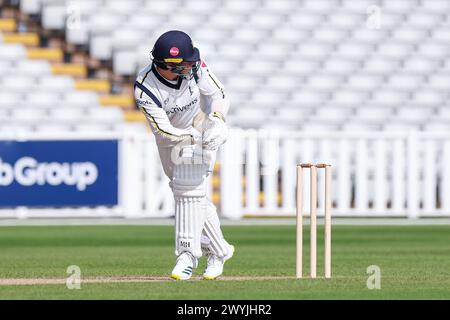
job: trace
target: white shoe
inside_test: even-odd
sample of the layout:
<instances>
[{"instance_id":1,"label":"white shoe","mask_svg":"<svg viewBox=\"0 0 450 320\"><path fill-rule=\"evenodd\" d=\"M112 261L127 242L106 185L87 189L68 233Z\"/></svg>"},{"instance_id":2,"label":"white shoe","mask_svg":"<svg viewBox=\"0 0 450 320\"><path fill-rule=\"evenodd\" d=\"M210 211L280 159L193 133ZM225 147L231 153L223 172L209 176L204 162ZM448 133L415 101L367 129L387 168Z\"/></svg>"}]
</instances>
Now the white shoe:
<instances>
[{"instance_id":1,"label":"white shoe","mask_svg":"<svg viewBox=\"0 0 450 320\"><path fill-rule=\"evenodd\" d=\"M184 252L178 256L176 264L171 274L171 278L178 280L187 280L191 278L193 271L193 269L197 267L197 260L191 253L187 252Z\"/></svg>"},{"instance_id":2,"label":"white shoe","mask_svg":"<svg viewBox=\"0 0 450 320\"><path fill-rule=\"evenodd\" d=\"M207 264L203 277L206 280L213 280L218 277L223 273L223 269L224 263L232 257L234 253L235 249L233 245L230 245L230 251L228 255L224 257L220 258L215 255L212 255L212 254L208 256Z\"/></svg>"}]
</instances>

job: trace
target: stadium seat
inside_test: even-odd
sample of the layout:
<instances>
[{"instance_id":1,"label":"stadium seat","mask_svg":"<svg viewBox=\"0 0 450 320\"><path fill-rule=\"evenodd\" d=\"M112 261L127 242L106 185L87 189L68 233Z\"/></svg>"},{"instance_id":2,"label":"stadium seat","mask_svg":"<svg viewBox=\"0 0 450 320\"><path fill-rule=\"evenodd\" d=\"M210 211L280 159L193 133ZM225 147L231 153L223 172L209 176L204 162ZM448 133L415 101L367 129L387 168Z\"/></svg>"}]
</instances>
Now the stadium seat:
<instances>
[{"instance_id":1,"label":"stadium seat","mask_svg":"<svg viewBox=\"0 0 450 320\"><path fill-rule=\"evenodd\" d=\"M111 36L107 36L100 35L102 36L92 36L90 39L90 55L95 58L101 60L107 60L112 58L113 44L113 40Z\"/></svg>"},{"instance_id":2,"label":"stadium seat","mask_svg":"<svg viewBox=\"0 0 450 320\"><path fill-rule=\"evenodd\" d=\"M13 67L13 64L7 61L0 61L0 74L3 74L10 73L10 71Z\"/></svg>"},{"instance_id":3,"label":"stadium seat","mask_svg":"<svg viewBox=\"0 0 450 320\"><path fill-rule=\"evenodd\" d=\"M0 43L0 61L17 61L22 60L26 58L26 51L25 47L19 44L4 44Z\"/></svg>"},{"instance_id":4,"label":"stadium seat","mask_svg":"<svg viewBox=\"0 0 450 320\"><path fill-rule=\"evenodd\" d=\"M303 124L301 124L301 129L306 132L319 132L326 133L340 130L341 125L337 123L335 124L324 123L318 122L307 121Z\"/></svg>"},{"instance_id":5,"label":"stadium seat","mask_svg":"<svg viewBox=\"0 0 450 320\"><path fill-rule=\"evenodd\" d=\"M325 101L326 97L326 94L321 93L317 92L307 91L298 91L293 93L291 100L292 103L294 103L300 107L312 107L317 106L321 104Z\"/></svg>"},{"instance_id":6,"label":"stadium seat","mask_svg":"<svg viewBox=\"0 0 450 320\"><path fill-rule=\"evenodd\" d=\"M64 30L65 26L66 16L67 12L66 8L62 2L61 4L49 5L45 5L42 10L42 26L47 29L52 30Z\"/></svg>"},{"instance_id":7,"label":"stadium seat","mask_svg":"<svg viewBox=\"0 0 450 320\"><path fill-rule=\"evenodd\" d=\"M336 2L324 0L304 0L302 8L307 11L309 12L313 12L323 14L327 14L327 13L335 11L338 7Z\"/></svg>"},{"instance_id":8,"label":"stadium seat","mask_svg":"<svg viewBox=\"0 0 450 320\"><path fill-rule=\"evenodd\" d=\"M61 105L61 95L51 90L45 92L41 91L34 91L27 93L23 102L24 105L30 107L32 106L37 107L41 107L45 108L48 107L59 108Z\"/></svg>"},{"instance_id":9,"label":"stadium seat","mask_svg":"<svg viewBox=\"0 0 450 320\"><path fill-rule=\"evenodd\" d=\"M176 0L147 0L144 9L144 11L150 13L148 14L157 15L169 15L173 13L174 9L175 8L179 8L180 6L180 1Z\"/></svg>"},{"instance_id":10,"label":"stadium seat","mask_svg":"<svg viewBox=\"0 0 450 320\"><path fill-rule=\"evenodd\" d=\"M399 122L424 123L426 123L432 114L432 110L430 108L418 107L404 107L402 108L398 108L394 119Z\"/></svg>"},{"instance_id":11,"label":"stadium seat","mask_svg":"<svg viewBox=\"0 0 450 320\"><path fill-rule=\"evenodd\" d=\"M253 12L249 17L247 21L247 23L257 30L271 30L275 28L279 25L281 24L283 17L282 15L277 15L272 12Z\"/></svg>"},{"instance_id":12,"label":"stadium seat","mask_svg":"<svg viewBox=\"0 0 450 320\"><path fill-rule=\"evenodd\" d=\"M73 92L68 92L64 93L61 103L65 105L65 106L82 107L87 107L91 106L94 107L98 105L99 101L99 97L97 93L90 91L71 91Z\"/></svg>"},{"instance_id":13,"label":"stadium seat","mask_svg":"<svg viewBox=\"0 0 450 320\"><path fill-rule=\"evenodd\" d=\"M269 60L258 60L254 59L256 60L251 60L245 63L244 64L241 70L242 72L257 76L261 75L265 75L268 73L272 73L277 71L278 67L278 62Z\"/></svg>"},{"instance_id":14,"label":"stadium seat","mask_svg":"<svg viewBox=\"0 0 450 320\"><path fill-rule=\"evenodd\" d=\"M357 73L359 74L354 74L349 77L347 85L351 90L358 91L370 92L376 90L381 83L383 78L381 76L362 73Z\"/></svg>"},{"instance_id":15,"label":"stadium seat","mask_svg":"<svg viewBox=\"0 0 450 320\"><path fill-rule=\"evenodd\" d=\"M323 15L311 13L311 12L294 11L289 17L287 23L291 28L296 29L314 30L323 20L324 19Z\"/></svg>"},{"instance_id":16,"label":"stadium seat","mask_svg":"<svg viewBox=\"0 0 450 320\"><path fill-rule=\"evenodd\" d=\"M362 71L369 74L378 75L382 75L389 74L396 70L400 65L397 61L383 59L378 57L374 57L367 60L363 62L364 66L363 65Z\"/></svg>"},{"instance_id":17,"label":"stadium seat","mask_svg":"<svg viewBox=\"0 0 450 320\"><path fill-rule=\"evenodd\" d=\"M348 108L334 107L328 106L330 107L320 107L316 112L313 118L313 120L323 122L327 121L327 122L331 123L342 122L348 118L352 115L352 110Z\"/></svg>"},{"instance_id":18,"label":"stadium seat","mask_svg":"<svg viewBox=\"0 0 450 320\"><path fill-rule=\"evenodd\" d=\"M89 33L88 20L81 19L76 21L75 19L71 22L66 23L66 27L65 32L66 36L66 40L69 44L80 45L87 45L89 42Z\"/></svg>"},{"instance_id":19,"label":"stadium seat","mask_svg":"<svg viewBox=\"0 0 450 320\"><path fill-rule=\"evenodd\" d=\"M22 13L30 15L34 15L39 14L39 13L41 9L41 1L39 0L21 0L20 3L20 9Z\"/></svg>"},{"instance_id":20,"label":"stadium seat","mask_svg":"<svg viewBox=\"0 0 450 320\"><path fill-rule=\"evenodd\" d=\"M13 134L25 134L33 132L33 127L31 124L21 123L1 123L0 126L0 132L4 133Z\"/></svg>"},{"instance_id":21,"label":"stadium seat","mask_svg":"<svg viewBox=\"0 0 450 320\"><path fill-rule=\"evenodd\" d=\"M251 98L249 102L253 105L258 106L262 105L267 106L271 106L275 107L285 100L285 95L279 92L256 92Z\"/></svg>"},{"instance_id":22,"label":"stadium seat","mask_svg":"<svg viewBox=\"0 0 450 320\"><path fill-rule=\"evenodd\" d=\"M262 4L255 2L254 7L255 8L259 6L265 10L269 12L282 13L287 13L291 12L300 7L297 1L293 0L279 0L275 2L270 0L264 0Z\"/></svg>"},{"instance_id":23,"label":"stadium seat","mask_svg":"<svg viewBox=\"0 0 450 320\"><path fill-rule=\"evenodd\" d=\"M222 12L217 12L212 18L209 22L211 26L211 27L228 30L231 30L239 26L243 23L244 23L246 17L244 15L235 13L235 14L224 13Z\"/></svg>"},{"instance_id":24,"label":"stadium seat","mask_svg":"<svg viewBox=\"0 0 450 320\"><path fill-rule=\"evenodd\" d=\"M223 4L222 10L227 11L230 13L239 13L250 12L256 9L261 5L259 0L249 0L245 1L237 0L231 0L224 2L224 6Z\"/></svg>"},{"instance_id":25,"label":"stadium seat","mask_svg":"<svg viewBox=\"0 0 450 320\"><path fill-rule=\"evenodd\" d=\"M275 118L285 123L299 125L305 121L307 119L308 119L312 117L315 111L311 108L301 108L282 106L278 108L277 109Z\"/></svg>"},{"instance_id":26,"label":"stadium seat","mask_svg":"<svg viewBox=\"0 0 450 320\"><path fill-rule=\"evenodd\" d=\"M450 35L448 31L448 27L438 27L433 29L431 37L434 43L445 44L450 42Z\"/></svg>"},{"instance_id":27,"label":"stadium seat","mask_svg":"<svg viewBox=\"0 0 450 320\"><path fill-rule=\"evenodd\" d=\"M106 122L106 123L110 122L123 121L123 111L119 107L115 107L109 106L110 107L94 108L90 108L89 111L88 115L90 120L96 122Z\"/></svg>"},{"instance_id":28,"label":"stadium seat","mask_svg":"<svg viewBox=\"0 0 450 320\"><path fill-rule=\"evenodd\" d=\"M404 22L405 18L404 14L400 13L395 13L391 10L387 9L385 11L383 7L382 16L382 27L390 30L394 30L397 28Z\"/></svg>"},{"instance_id":29,"label":"stadium seat","mask_svg":"<svg viewBox=\"0 0 450 320\"><path fill-rule=\"evenodd\" d=\"M346 89L348 90L341 90L337 92L334 92L331 99L330 100L330 104L341 107L341 108L345 107L346 108L355 108L360 106L365 103L366 100L367 102L368 95L364 93L351 90Z\"/></svg>"},{"instance_id":30,"label":"stadium seat","mask_svg":"<svg viewBox=\"0 0 450 320\"><path fill-rule=\"evenodd\" d=\"M113 72L118 75L135 75L138 70L138 57L134 49L130 49L128 50L118 50L113 53Z\"/></svg>"},{"instance_id":31,"label":"stadium seat","mask_svg":"<svg viewBox=\"0 0 450 320\"><path fill-rule=\"evenodd\" d=\"M437 68L438 64L436 61L429 60L421 57L414 56L405 60L404 61L403 66L403 70L408 71L412 73L414 73L426 75L432 73Z\"/></svg>"},{"instance_id":32,"label":"stadium seat","mask_svg":"<svg viewBox=\"0 0 450 320\"><path fill-rule=\"evenodd\" d=\"M50 114L51 119L59 123L76 123L85 121L90 119L89 118L87 112L86 113L84 109L81 108L77 108L60 106L59 107L51 109Z\"/></svg>"},{"instance_id":33,"label":"stadium seat","mask_svg":"<svg viewBox=\"0 0 450 320\"><path fill-rule=\"evenodd\" d=\"M103 10L113 14L118 14L122 15L123 14L130 15L130 16L136 12L141 7L142 1L138 0L129 0L125 1L117 0L109 0L105 2L104 1L104 5Z\"/></svg>"},{"instance_id":34,"label":"stadium seat","mask_svg":"<svg viewBox=\"0 0 450 320\"><path fill-rule=\"evenodd\" d=\"M248 53L253 51L255 49L252 45L234 42L235 43L230 43L220 44L219 43L217 52L218 51L217 55L222 58L224 59L233 60L242 60L242 57L247 55Z\"/></svg>"},{"instance_id":35,"label":"stadium seat","mask_svg":"<svg viewBox=\"0 0 450 320\"><path fill-rule=\"evenodd\" d=\"M352 0L342 0L341 7L341 8L344 12L353 13L359 13L366 12L367 8L375 3L371 0L360 0L356 1Z\"/></svg>"},{"instance_id":36,"label":"stadium seat","mask_svg":"<svg viewBox=\"0 0 450 320\"><path fill-rule=\"evenodd\" d=\"M38 84L39 82L39 90L54 92L61 92L70 91L74 89L74 84L75 82L73 78L69 76L55 75L50 75L52 76L47 76L39 77Z\"/></svg>"},{"instance_id":37,"label":"stadium seat","mask_svg":"<svg viewBox=\"0 0 450 320\"><path fill-rule=\"evenodd\" d=\"M21 60L16 63L14 69L13 69L15 74L27 76L27 75L32 76L39 76L46 75L50 74L51 70L51 65L48 61L44 60Z\"/></svg>"},{"instance_id":38,"label":"stadium seat","mask_svg":"<svg viewBox=\"0 0 450 320\"><path fill-rule=\"evenodd\" d=\"M431 117L432 119L432 120L436 121L440 120L441 121L449 121L450 119L450 106L447 104L439 108L437 113Z\"/></svg>"},{"instance_id":39,"label":"stadium seat","mask_svg":"<svg viewBox=\"0 0 450 320\"><path fill-rule=\"evenodd\" d=\"M9 76L2 75L2 80L0 83L2 90L10 91L15 92L21 93L29 92L31 88L35 88L36 86L36 82L34 78L29 76L15 75L10 74Z\"/></svg>"},{"instance_id":40,"label":"stadium seat","mask_svg":"<svg viewBox=\"0 0 450 320\"><path fill-rule=\"evenodd\" d=\"M375 54L380 57L385 59L400 60L404 59L412 54L413 46L410 44L403 44L396 41L389 40L389 41L383 43L379 45Z\"/></svg>"},{"instance_id":41,"label":"stadium seat","mask_svg":"<svg viewBox=\"0 0 450 320\"><path fill-rule=\"evenodd\" d=\"M388 122L382 125L382 129L383 131L394 132L402 132L415 131L420 130L421 126L419 124L407 123L404 122L400 123L392 122Z\"/></svg>"},{"instance_id":42,"label":"stadium seat","mask_svg":"<svg viewBox=\"0 0 450 320\"><path fill-rule=\"evenodd\" d=\"M404 93L399 92L395 90L380 90L373 93L372 102L371 100L372 103L381 105L386 106L397 106L401 104L406 101L407 97L408 96Z\"/></svg>"},{"instance_id":43,"label":"stadium seat","mask_svg":"<svg viewBox=\"0 0 450 320\"><path fill-rule=\"evenodd\" d=\"M383 10L386 10L386 12L401 13L408 12L416 8L416 4L414 1L406 0L391 0L387 1L383 1Z\"/></svg>"},{"instance_id":44,"label":"stadium seat","mask_svg":"<svg viewBox=\"0 0 450 320\"><path fill-rule=\"evenodd\" d=\"M223 79L219 76L224 75L234 74L236 70L240 70L240 62L238 61L222 60L213 60L212 63L209 59L206 61L207 65L210 65L210 61L211 63L211 69L216 75L219 79Z\"/></svg>"},{"instance_id":45,"label":"stadium seat","mask_svg":"<svg viewBox=\"0 0 450 320\"><path fill-rule=\"evenodd\" d=\"M1 108L0 106L0 119L4 119L3 120L7 119L10 115L10 109L6 108Z\"/></svg>"},{"instance_id":46,"label":"stadium seat","mask_svg":"<svg viewBox=\"0 0 450 320\"><path fill-rule=\"evenodd\" d=\"M0 83L0 98L1 96L0 103L0 108L17 107L22 100L22 95L19 93L15 93L8 91L6 91Z\"/></svg>"},{"instance_id":47,"label":"stadium seat","mask_svg":"<svg viewBox=\"0 0 450 320\"><path fill-rule=\"evenodd\" d=\"M127 18L123 14L113 13L115 14L109 13L102 11L99 13L91 16L89 22L89 29L91 33L95 35L102 34L110 34L114 31L117 30L117 26Z\"/></svg>"},{"instance_id":48,"label":"stadium seat","mask_svg":"<svg viewBox=\"0 0 450 320\"><path fill-rule=\"evenodd\" d=\"M427 85L427 87L432 88L437 91L448 92L450 92L450 73L436 73L438 74L433 74L429 77Z\"/></svg>"},{"instance_id":49,"label":"stadium seat","mask_svg":"<svg viewBox=\"0 0 450 320\"><path fill-rule=\"evenodd\" d=\"M230 108L229 112L233 112L234 107L235 108L239 108L239 106L249 100L250 95L248 92L240 93L229 89L228 86L225 86L225 93L228 98L230 101L232 107Z\"/></svg>"},{"instance_id":50,"label":"stadium seat","mask_svg":"<svg viewBox=\"0 0 450 320\"><path fill-rule=\"evenodd\" d=\"M320 66L320 62L316 61L300 60L296 61L284 61L279 70L287 75L299 76L304 75L302 76L308 75L315 72Z\"/></svg>"},{"instance_id":51,"label":"stadium seat","mask_svg":"<svg viewBox=\"0 0 450 320\"><path fill-rule=\"evenodd\" d=\"M69 132L73 131L73 126L72 124L58 123L45 123L41 124L38 124L33 127L36 132L43 133L55 134Z\"/></svg>"},{"instance_id":52,"label":"stadium seat","mask_svg":"<svg viewBox=\"0 0 450 320\"><path fill-rule=\"evenodd\" d=\"M142 41L142 39L145 39L146 35L142 30L132 28L124 28L113 31L112 36L112 44L114 49L135 49Z\"/></svg>"},{"instance_id":53,"label":"stadium seat","mask_svg":"<svg viewBox=\"0 0 450 320\"><path fill-rule=\"evenodd\" d=\"M16 108L12 110L11 119L14 121L19 123L36 124L40 123L49 119L48 116L47 110L43 108L31 108L23 107L21 108Z\"/></svg>"},{"instance_id":54,"label":"stadium seat","mask_svg":"<svg viewBox=\"0 0 450 320\"><path fill-rule=\"evenodd\" d=\"M360 107L356 109L356 118L359 123L363 123L382 124L388 119L394 116L394 109L375 105L365 105L367 106Z\"/></svg>"},{"instance_id":55,"label":"stadium seat","mask_svg":"<svg viewBox=\"0 0 450 320\"><path fill-rule=\"evenodd\" d=\"M415 75L407 73L397 73L390 76L386 84L388 87L399 91L407 91L411 92L418 88L422 82L423 80L421 76L419 75Z\"/></svg>"},{"instance_id":56,"label":"stadium seat","mask_svg":"<svg viewBox=\"0 0 450 320\"><path fill-rule=\"evenodd\" d=\"M352 74L359 66L358 62L350 60L337 58L331 58L325 60L320 71L326 74L335 75L345 75Z\"/></svg>"},{"instance_id":57,"label":"stadium seat","mask_svg":"<svg viewBox=\"0 0 450 320\"><path fill-rule=\"evenodd\" d=\"M430 29L436 26L439 22L439 16L436 16L436 14L429 13L417 11L413 11L408 14L407 21L406 21L408 25L419 28L426 29Z\"/></svg>"},{"instance_id":58,"label":"stadium seat","mask_svg":"<svg viewBox=\"0 0 450 320\"><path fill-rule=\"evenodd\" d=\"M164 17L162 16L152 16L150 20L149 18L149 14L144 12L139 11L130 16L129 17L126 23L126 27L141 31L145 33L146 34L150 32L159 25L161 25L164 21Z\"/></svg>"},{"instance_id":59,"label":"stadium seat","mask_svg":"<svg viewBox=\"0 0 450 320\"><path fill-rule=\"evenodd\" d=\"M295 52L295 56L300 57L300 59L314 60L318 60L320 61L325 60L326 57L330 54L331 46L330 44L321 43L312 41L314 42L307 42L303 43L303 42L299 44L297 49Z\"/></svg>"},{"instance_id":60,"label":"stadium seat","mask_svg":"<svg viewBox=\"0 0 450 320\"><path fill-rule=\"evenodd\" d=\"M260 77L253 77L245 73L237 73L233 79L233 80L228 83L225 84L227 91L238 92L245 92L250 94L252 92L251 88L255 89L259 83L263 82L262 81Z\"/></svg>"},{"instance_id":61,"label":"stadium seat","mask_svg":"<svg viewBox=\"0 0 450 320\"><path fill-rule=\"evenodd\" d=\"M427 13L432 14L440 14L443 12L449 12L450 10L450 4L448 1L444 0L434 0L432 1L421 1L421 3L420 10Z\"/></svg>"},{"instance_id":62,"label":"stadium seat","mask_svg":"<svg viewBox=\"0 0 450 320\"><path fill-rule=\"evenodd\" d=\"M284 25L280 26L282 27L277 27L276 29L271 32L273 39L281 43L292 44L297 45L298 43L298 39L302 39L302 41L309 38L310 34L308 30L294 29Z\"/></svg>"},{"instance_id":63,"label":"stadium seat","mask_svg":"<svg viewBox=\"0 0 450 320\"><path fill-rule=\"evenodd\" d=\"M323 74L315 74L308 77L305 87L316 91L320 91L329 92L334 90L342 83L342 79L340 77L331 75Z\"/></svg>"},{"instance_id":64,"label":"stadium seat","mask_svg":"<svg viewBox=\"0 0 450 320\"><path fill-rule=\"evenodd\" d=\"M433 90L419 90L415 92L414 92L411 99L411 104L419 105L429 107L435 107L439 105L443 102L444 98L444 95Z\"/></svg>"},{"instance_id":65,"label":"stadium seat","mask_svg":"<svg viewBox=\"0 0 450 320\"><path fill-rule=\"evenodd\" d=\"M336 12L328 16L328 23L334 27L334 28L344 30L349 30L365 24L365 20L364 20L362 15L360 14L356 14L340 12Z\"/></svg>"},{"instance_id":66,"label":"stadium seat","mask_svg":"<svg viewBox=\"0 0 450 320\"><path fill-rule=\"evenodd\" d=\"M201 43L203 42L206 43L216 44L221 42L227 37L228 33L226 30L223 30L219 28L209 28L207 29L199 28L194 32L195 33L191 36L196 39L196 42ZM239 31L237 36L233 38L237 40L241 40L243 39L238 36L241 35L241 31ZM245 36L246 33L245 30L242 30L242 34ZM254 33L259 34L256 31L252 33ZM262 31L258 32L262 33Z\"/></svg>"},{"instance_id":67,"label":"stadium seat","mask_svg":"<svg viewBox=\"0 0 450 320\"><path fill-rule=\"evenodd\" d=\"M313 35L310 37L318 41L333 44L339 43L347 37L347 32L340 30L327 26L328 27L323 27L315 30L313 31Z\"/></svg>"},{"instance_id":68,"label":"stadium seat","mask_svg":"<svg viewBox=\"0 0 450 320\"><path fill-rule=\"evenodd\" d=\"M109 132L113 131L114 127L111 123L96 123L90 122L92 123L80 123L73 125L73 130L77 132L80 132L92 134L100 133Z\"/></svg>"},{"instance_id":69,"label":"stadium seat","mask_svg":"<svg viewBox=\"0 0 450 320\"><path fill-rule=\"evenodd\" d=\"M426 31L422 29L418 28L413 28L408 25L408 27L401 27L393 31L393 34L390 40L395 41L400 43L413 44L420 42L425 39L428 35Z\"/></svg>"},{"instance_id":70,"label":"stadium seat","mask_svg":"<svg viewBox=\"0 0 450 320\"><path fill-rule=\"evenodd\" d=\"M430 132L443 132L448 133L450 130L450 126L448 123L448 119L446 123L442 122L437 122L427 123L423 125L423 131Z\"/></svg>"},{"instance_id":71,"label":"stadium seat","mask_svg":"<svg viewBox=\"0 0 450 320\"><path fill-rule=\"evenodd\" d=\"M270 60L279 64L278 60L280 56L287 55L287 54L292 55L294 47L293 45L274 42L265 41L260 43L256 46L257 50L258 51L253 53L253 56L262 60Z\"/></svg>"},{"instance_id":72,"label":"stadium seat","mask_svg":"<svg viewBox=\"0 0 450 320\"><path fill-rule=\"evenodd\" d=\"M199 25L207 18L196 12L197 13L187 14L184 10L182 15L171 15L168 21L168 25L170 30L184 30L190 34L192 34L197 27L198 29Z\"/></svg>"},{"instance_id":73,"label":"stadium seat","mask_svg":"<svg viewBox=\"0 0 450 320\"><path fill-rule=\"evenodd\" d=\"M266 86L267 90L270 90L278 92L278 91L283 92L291 92L295 90L298 86L297 80L295 76L289 76L279 75L275 74L268 79L267 82Z\"/></svg>"},{"instance_id":74,"label":"stadium seat","mask_svg":"<svg viewBox=\"0 0 450 320\"><path fill-rule=\"evenodd\" d=\"M417 55L427 59L432 59L436 60L441 59L448 57L449 51L448 45L444 44L440 44L429 41L425 41L427 42L420 43L417 51Z\"/></svg>"},{"instance_id":75,"label":"stadium seat","mask_svg":"<svg viewBox=\"0 0 450 320\"><path fill-rule=\"evenodd\" d=\"M375 131L379 131L381 127L381 125L377 124L359 123L355 123L351 122L353 123L346 123L342 125L341 130L344 131L348 132Z\"/></svg>"},{"instance_id":76,"label":"stadium seat","mask_svg":"<svg viewBox=\"0 0 450 320\"><path fill-rule=\"evenodd\" d=\"M383 41L387 36L387 32L388 31L381 29L356 28L358 29L353 30L352 33L351 40L356 43L367 44L373 44L371 45L377 44Z\"/></svg>"}]
</instances>

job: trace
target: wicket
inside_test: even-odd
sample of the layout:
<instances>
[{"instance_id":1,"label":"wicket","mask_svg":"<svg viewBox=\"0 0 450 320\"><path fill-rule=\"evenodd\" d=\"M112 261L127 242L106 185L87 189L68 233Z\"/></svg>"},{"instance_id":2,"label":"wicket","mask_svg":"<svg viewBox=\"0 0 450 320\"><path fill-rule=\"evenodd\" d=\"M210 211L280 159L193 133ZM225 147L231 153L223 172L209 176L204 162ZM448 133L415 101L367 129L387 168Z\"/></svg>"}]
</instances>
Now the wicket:
<instances>
[{"instance_id":1,"label":"wicket","mask_svg":"<svg viewBox=\"0 0 450 320\"><path fill-rule=\"evenodd\" d=\"M331 165L322 163L320 164L303 163L297 166L297 193L296 228L296 278L302 278L303 252L303 172L304 168L310 168L310 278L317 278L317 169L325 169L325 192L324 225L324 260L325 278L331 278L331 209L332 205L331 200L331 183L332 179L331 170Z\"/></svg>"}]
</instances>

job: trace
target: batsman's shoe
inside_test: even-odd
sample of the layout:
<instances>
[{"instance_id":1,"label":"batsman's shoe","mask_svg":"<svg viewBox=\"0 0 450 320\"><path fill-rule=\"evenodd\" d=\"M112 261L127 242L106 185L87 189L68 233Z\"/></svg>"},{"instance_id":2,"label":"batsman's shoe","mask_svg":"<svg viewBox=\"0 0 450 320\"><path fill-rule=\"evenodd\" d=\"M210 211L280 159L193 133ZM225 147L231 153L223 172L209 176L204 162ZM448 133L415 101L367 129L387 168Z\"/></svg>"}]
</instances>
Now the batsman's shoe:
<instances>
[{"instance_id":1,"label":"batsman's shoe","mask_svg":"<svg viewBox=\"0 0 450 320\"><path fill-rule=\"evenodd\" d=\"M187 280L191 278L193 271L193 269L197 267L197 260L192 254L188 252L184 252L178 256L176 264L171 274L171 278L178 280Z\"/></svg>"},{"instance_id":2,"label":"batsman's shoe","mask_svg":"<svg viewBox=\"0 0 450 320\"><path fill-rule=\"evenodd\" d=\"M230 245L230 251L228 255L224 257L217 257L216 255L212 255L212 254L208 256L206 268L203 277L206 280L213 280L220 276L223 272L224 263L232 257L234 253L235 249L233 245Z\"/></svg>"}]
</instances>

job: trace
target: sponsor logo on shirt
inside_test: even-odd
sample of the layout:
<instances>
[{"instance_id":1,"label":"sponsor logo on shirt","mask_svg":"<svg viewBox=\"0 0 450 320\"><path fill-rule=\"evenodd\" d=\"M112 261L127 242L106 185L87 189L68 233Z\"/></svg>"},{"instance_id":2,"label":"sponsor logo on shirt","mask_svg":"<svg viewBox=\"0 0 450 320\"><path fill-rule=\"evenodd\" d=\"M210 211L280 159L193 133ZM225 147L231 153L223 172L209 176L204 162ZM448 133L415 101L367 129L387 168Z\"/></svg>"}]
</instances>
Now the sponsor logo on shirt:
<instances>
[{"instance_id":1,"label":"sponsor logo on shirt","mask_svg":"<svg viewBox=\"0 0 450 320\"><path fill-rule=\"evenodd\" d=\"M137 99L137 102L138 106L144 106L155 105L152 101L140 99Z\"/></svg>"},{"instance_id":2,"label":"sponsor logo on shirt","mask_svg":"<svg viewBox=\"0 0 450 320\"><path fill-rule=\"evenodd\" d=\"M188 104L181 107L176 107L172 108L166 112L167 115L172 114L174 114L180 112L184 112L192 109L197 102L198 102L198 98L195 98Z\"/></svg>"}]
</instances>

